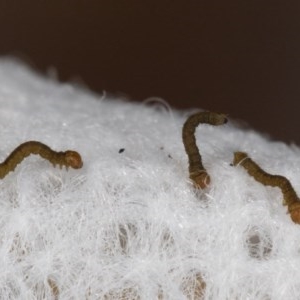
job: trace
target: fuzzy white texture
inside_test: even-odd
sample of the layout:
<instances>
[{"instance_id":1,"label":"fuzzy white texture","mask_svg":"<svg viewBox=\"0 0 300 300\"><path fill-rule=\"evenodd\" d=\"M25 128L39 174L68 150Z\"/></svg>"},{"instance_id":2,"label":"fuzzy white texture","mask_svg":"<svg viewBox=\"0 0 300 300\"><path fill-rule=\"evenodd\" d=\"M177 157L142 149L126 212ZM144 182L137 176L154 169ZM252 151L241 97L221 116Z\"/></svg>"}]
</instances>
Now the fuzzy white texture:
<instances>
[{"instance_id":1,"label":"fuzzy white texture","mask_svg":"<svg viewBox=\"0 0 300 300\"><path fill-rule=\"evenodd\" d=\"M36 155L29 156L0 182L0 299L200 299L200 277L206 285L203 299L300 299L300 225L294 224L282 203L282 195L279 189L261 185L248 175L243 168L231 166L234 151L245 151L268 172L285 176L290 179L296 191L300 193L300 148L272 141L253 131L239 128L231 121L223 126L200 125L197 129L196 138L205 166L211 177L211 186L205 191L196 191L189 180L188 161L181 138L182 125L190 113L171 110L156 101L140 104L98 95L83 89L42 77L20 63L3 57L0 61L0 127L1 137L0 158L2 162L19 143L31 140L41 141L57 151L76 150L82 155L84 164L81 170L55 168L47 161Z\"/></svg>"}]
</instances>

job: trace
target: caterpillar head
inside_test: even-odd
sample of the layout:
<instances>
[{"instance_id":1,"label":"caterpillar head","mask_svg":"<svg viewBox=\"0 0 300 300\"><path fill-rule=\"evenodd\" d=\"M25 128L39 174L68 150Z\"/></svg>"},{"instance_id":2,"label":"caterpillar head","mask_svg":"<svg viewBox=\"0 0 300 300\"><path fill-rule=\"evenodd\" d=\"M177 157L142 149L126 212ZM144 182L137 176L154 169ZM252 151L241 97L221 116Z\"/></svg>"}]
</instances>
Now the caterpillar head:
<instances>
[{"instance_id":1,"label":"caterpillar head","mask_svg":"<svg viewBox=\"0 0 300 300\"><path fill-rule=\"evenodd\" d=\"M226 124L228 122L227 115L225 114L220 114L214 113L214 117L213 120L212 125L219 125Z\"/></svg>"},{"instance_id":2,"label":"caterpillar head","mask_svg":"<svg viewBox=\"0 0 300 300\"><path fill-rule=\"evenodd\" d=\"M300 202L296 201L298 202L292 203L294 204L289 205L288 210L290 214L291 218L294 223L300 224Z\"/></svg>"},{"instance_id":3,"label":"caterpillar head","mask_svg":"<svg viewBox=\"0 0 300 300\"><path fill-rule=\"evenodd\" d=\"M65 152L65 162L67 167L69 166L75 169L78 169L82 167L83 165L83 163L80 154L77 152L75 151L69 150Z\"/></svg>"},{"instance_id":4,"label":"caterpillar head","mask_svg":"<svg viewBox=\"0 0 300 300\"><path fill-rule=\"evenodd\" d=\"M194 172L190 173L190 178L193 182L195 187L198 188L203 189L207 187L210 183L210 177L206 171L203 171L199 172Z\"/></svg>"}]
</instances>

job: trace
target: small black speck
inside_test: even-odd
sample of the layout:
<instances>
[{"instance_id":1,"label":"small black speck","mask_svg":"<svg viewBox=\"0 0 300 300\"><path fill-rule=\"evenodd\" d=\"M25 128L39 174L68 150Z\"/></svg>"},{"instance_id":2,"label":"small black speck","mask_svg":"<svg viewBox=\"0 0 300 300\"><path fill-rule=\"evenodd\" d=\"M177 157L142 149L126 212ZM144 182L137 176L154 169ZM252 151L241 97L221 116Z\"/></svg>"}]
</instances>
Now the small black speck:
<instances>
[{"instance_id":1,"label":"small black speck","mask_svg":"<svg viewBox=\"0 0 300 300\"><path fill-rule=\"evenodd\" d=\"M230 163L230 166L233 166L233 163Z\"/></svg>"},{"instance_id":2,"label":"small black speck","mask_svg":"<svg viewBox=\"0 0 300 300\"><path fill-rule=\"evenodd\" d=\"M125 148L120 148L122 149L119 149L118 153L123 153L125 150Z\"/></svg>"}]
</instances>

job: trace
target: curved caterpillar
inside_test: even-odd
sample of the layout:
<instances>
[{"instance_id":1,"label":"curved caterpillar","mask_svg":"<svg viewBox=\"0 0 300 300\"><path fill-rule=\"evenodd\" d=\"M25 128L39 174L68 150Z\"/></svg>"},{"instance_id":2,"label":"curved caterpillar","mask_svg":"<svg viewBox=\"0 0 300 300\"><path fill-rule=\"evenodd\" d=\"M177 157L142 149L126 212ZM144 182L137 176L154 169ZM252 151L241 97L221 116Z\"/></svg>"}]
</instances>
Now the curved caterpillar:
<instances>
[{"instance_id":1,"label":"curved caterpillar","mask_svg":"<svg viewBox=\"0 0 300 300\"><path fill-rule=\"evenodd\" d=\"M189 178L193 181L195 186L202 189L206 187L210 182L210 178L205 168L204 168L199 150L196 144L195 133L196 127L201 123L205 123L213 125L221 125L227 123L227 119L225 114L220 114L212 112L199 112L190 116L183 125L182 134L183 141L186 153L187 153L189 161Z\"/></svg>"},{"instance_id":2,"label":"curved caterpillar","mask_svg":"<svg viewBox=\"0 0 300 300\"><path fill-rule=\"evenodd\" d=\"M64 152L56 152L46 145L40 142L36 141L29 141L19 145L16 149L12 151L10 155L0 164L0 179L4 178L10 171L14 171L15 167L20 163L21 163L23 159L32 154L37 154L52 163L54 167L58 164L61 168L62 166L66 166L66 168L71 167L75 169L81 168L83 164L80 154L76 151L68 150Z\"/></svg>"},{"instance_id":3,"label":"curved caterpillar","mask_svg":"<svg viewBox=\"0 0 300 300\"><path fill-rule=\"evenodd\" d=\"M278 187L281 189L283 196L283 205L288 205L288 211L290 215L293 222L300 224L300 200L290 182L286 177L278 175L272 175L266 172L257 164L250 158L248 157L247 153L241 152L235 152L234 157L233 164L238 166L238 164L244 167L251 176L257 181L267 186Z\"/></svg>"}]
</instances>

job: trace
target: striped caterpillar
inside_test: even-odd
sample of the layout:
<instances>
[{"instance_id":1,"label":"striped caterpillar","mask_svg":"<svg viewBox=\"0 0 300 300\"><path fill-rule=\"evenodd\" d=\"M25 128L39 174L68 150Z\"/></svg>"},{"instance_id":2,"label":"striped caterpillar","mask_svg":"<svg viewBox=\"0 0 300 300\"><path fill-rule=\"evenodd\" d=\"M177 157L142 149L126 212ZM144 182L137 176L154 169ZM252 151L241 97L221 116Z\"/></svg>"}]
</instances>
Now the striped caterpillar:
<instances>
[{"instance_id":1,"label":"striped caterpillar","mask_svg":"<svg viewBox=\"0 0 300 300\"><path fill-rule=\"evenodd\" d=\"M36 141L29 141L19 145L5 160L4 162L0 163L0 179L4 178L9 172L14 170L18 164L22 162L23 159L32 154L39 154L43 158L47 160L52 163L54 167L58 164L61 168L62 166L66 166L66 168L71 167L75 169L81 168L83 164L80 154L76 151L68 150L64 152L56 152L46 145L40 142Z\"/></svg>"},{"instance_id":2,"label":"striped caterpillar","mask_svg":"<svg viewBox=\"0 0 300 300\"><path fill-rule=\"evenodd\" d=\"M196 144L195 131L197 126L201 123L205 123L213 125L221 125L226 123L227 121L226 115L212 112L199 112L190 116L183 125L182 134L183 141L186 153L187 153L189 161L189 178L193 181L195 186L202 189L206 187L210 182L210 178L205 168L204 168L199 150Z\"/></svg>"},{"instance_id":3,"label":"striped caterpillar","mask_svg":"<svg viewBox=\"0 0 300 300\"><path fill-rule=\"evenodd\" d=\"M269 174L262 169L253 160L248 157L247 153L241 152L234 152L234 158L233 165L240 165L244 167L250 175L254 177L255 180L267 186L278 187L281 189L283 196L283 205L288 205L288 211L290 215L293 222L300 224L300 200L297 195L290 182L286 177L278 175L273 175Z\"/></svg>"}]
</instances>

